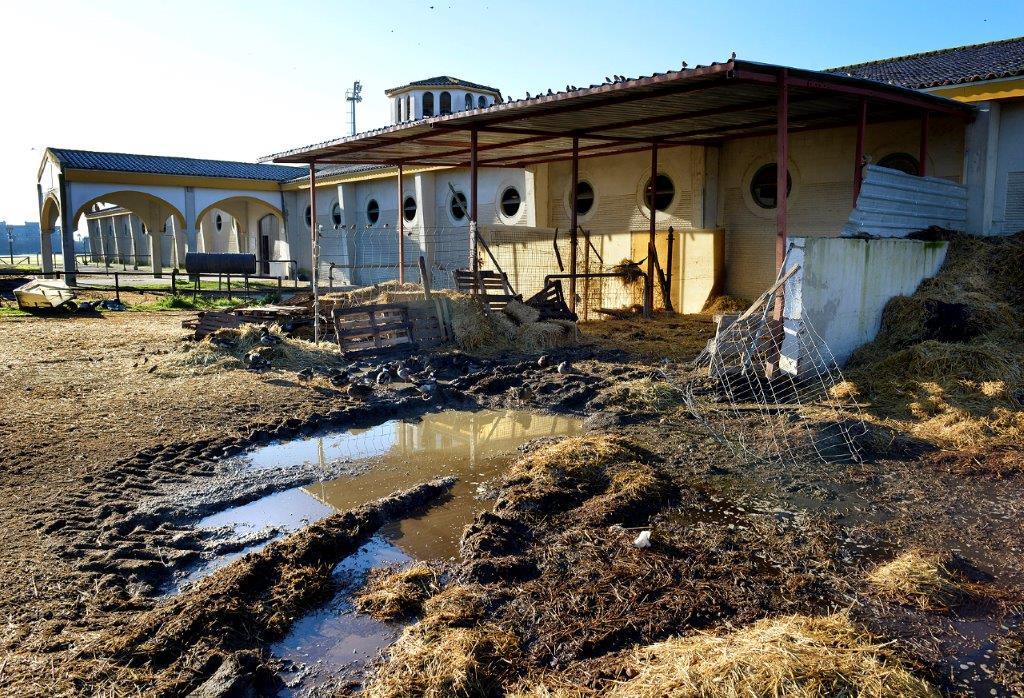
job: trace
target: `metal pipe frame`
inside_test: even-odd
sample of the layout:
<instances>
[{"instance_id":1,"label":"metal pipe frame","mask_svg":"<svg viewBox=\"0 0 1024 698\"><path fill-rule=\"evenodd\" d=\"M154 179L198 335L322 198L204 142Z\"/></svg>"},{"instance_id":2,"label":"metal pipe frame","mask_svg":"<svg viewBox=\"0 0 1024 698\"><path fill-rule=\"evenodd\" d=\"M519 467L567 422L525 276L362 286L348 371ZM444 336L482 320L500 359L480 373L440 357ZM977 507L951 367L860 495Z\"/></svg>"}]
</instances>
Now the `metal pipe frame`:
<instances>
[{"instance_id":1,"label":"metal pipe frame","mask_svg":"<svg viewBox=\"0 0 1024 698\"><path fill-rule=\"evenodd\" d=\"M648 201L649 211L649 239L647 261L647 279L653 280L655 272L654 256L651 252L656 244L656 182L658 170L658 144L656 140L651 146L650 192ZM645 288L644 305L644 315L650 317L653 312L654 292L653 283L647 283Z\"/></svg>"},{"instance_id":2,"label":"metal pipe frame","mask_svg":"<svg viewBox=\"0 0 1024 698\"><path fill-rule=\"evenodd\" d=\"M578 221L577 202L579 171L579 137L575 134L572 138L571 159L570 219L570 268L569 285L570 311L576 312L577 261L578 239Z\"/></svg>"},{"instance_id":3,"label":"metal pipe frame","mask_svg":"<svg viewBox=\"0 0 1024 698\"><path fill-rule=\"evenodd\" d=\"M853 206L856 207L862 185L863 176L865 136L867 120L867 99L861 99L859 106L859 117L857 127L854 163L854 167Z\"/></svg>"},{"instance_id":4,"label":"metal pipe frame","mask_svg":"<svg viewBox=\"0 0 1024 698\"><path fill-rule=\"evenodd\" d=\"M397 224L398 236L398 279L400 284L404 284L404 210L403 165L399 165L398 168L398 220Z\"/></svg>"},{"instance_id":5,"label":"metal pipe frame","mask_svg":"<svg viewBox=\"0 0 1024 698\"><path fill-rule=\"evenodd\" d=\"M310 201L310 229L312 272L311 276L313 295L314 329L314 343L320 343L320 310L318 281L319 271L318 267L319 263L318 237L317 230L316 191L316 178L315 161L309 163Z\"/></svg>"}]
</instances>

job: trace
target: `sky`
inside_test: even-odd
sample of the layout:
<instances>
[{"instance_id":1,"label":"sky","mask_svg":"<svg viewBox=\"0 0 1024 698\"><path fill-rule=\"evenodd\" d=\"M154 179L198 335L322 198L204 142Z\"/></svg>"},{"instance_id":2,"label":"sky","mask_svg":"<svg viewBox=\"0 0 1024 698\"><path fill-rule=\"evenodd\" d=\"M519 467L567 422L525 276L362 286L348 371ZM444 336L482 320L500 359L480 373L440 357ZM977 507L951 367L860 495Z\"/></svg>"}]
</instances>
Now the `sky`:
<instances>
[{"instance_id":1,"label":"sky","mask_svg":"<svg viewBox=\"0 0 1024 698\"><path fill-rule=\"evenodd\" d=\"M359 131L388 124L389 113L383 90L422 78L445 74L493 86L514 97L596 83L613 74L633 76L728 59L731 52L744 59L817 69L929 50L1024 35L1024 2L946 1L749 2L742 0L715 3L591 0L584 2L426 0L350 1L105 0L0 2L0 221L37 221L36 173L46 146L251 161L271 153L348 134L346 91L356 79L362 81L364 101L356 107Z\"/></svg>"}]
</instances>

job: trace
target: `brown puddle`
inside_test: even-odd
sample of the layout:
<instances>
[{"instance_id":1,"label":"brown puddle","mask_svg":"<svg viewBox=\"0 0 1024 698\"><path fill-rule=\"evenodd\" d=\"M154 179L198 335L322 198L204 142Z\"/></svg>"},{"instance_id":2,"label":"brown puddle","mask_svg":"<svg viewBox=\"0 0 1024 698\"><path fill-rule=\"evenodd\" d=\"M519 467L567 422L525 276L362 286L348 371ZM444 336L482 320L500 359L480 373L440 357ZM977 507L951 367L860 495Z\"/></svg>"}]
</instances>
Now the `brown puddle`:
<instances>
[{"instance_id":1,"label":"brown puddle","mask_svg":"<svg viewBox=\"0 0 1024 698\"><path fill-rule=\"evenodd\" d=\"M340 591L330 604L298 621L288 636L271 649L293 669L281 676L289 686L285 693L303 693L328 680L357 678L368 661L395 639L402 624L379 622L355 612L348 598L374 566L458 556L461 532L479 510L487 509L487 485L501 476L524 443L538 438L567 436L580 432L580 419L514 410L484 411L449 411L426 415L416 422L393 420L371 428L315 436L261 447L237 459L241 468L276 468L309 464L321 467L333 462L357 462L368 467L358 474L275 493L254 502L213 514L196 524L201 528L232 528L238 537L255 536L255 542L236 552L218 556L186 577L182 583L192 582L248 552L259 549L271 539L315 521L440 476L453 475L459 479L447 498L417 515L387 525L356 553L340 563L335 571Z\"/></svg>"}]
</instances>

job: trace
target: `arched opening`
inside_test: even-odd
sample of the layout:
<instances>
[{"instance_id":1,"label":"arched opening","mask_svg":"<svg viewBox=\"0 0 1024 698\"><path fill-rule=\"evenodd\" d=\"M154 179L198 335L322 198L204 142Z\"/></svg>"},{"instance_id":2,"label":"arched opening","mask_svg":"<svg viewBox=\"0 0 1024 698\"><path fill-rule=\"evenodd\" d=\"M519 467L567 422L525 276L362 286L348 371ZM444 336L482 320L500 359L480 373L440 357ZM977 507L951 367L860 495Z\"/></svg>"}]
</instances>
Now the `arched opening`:
<instances>
[{"instance_id":1,"label":"arched opening","mask_svg":"<svg viewBox=\"0 0 1024 698\"><path fill-rule=\"evenodd\" d=\"M422 99L422 112L424 117L430 117L434 116L434 95L430 92L424 92Z\"/></svg>"},{"instance_id":2,"label":"arched opening","mask_svg":"<svg viewBox=\"0 0 1024 698\"><path fill-rule=\"evenodd\" d=\"M280 209L258 198L249 196L234 196L211 203L197 215L197 223L203 243L203 252L234 252L255 254L262 268L269 268L268 264L274 258L273 249L279 237L278 226L272 234L261 231L261 222L268 215L279 222L284 220ZM220 228L216 224L218 216L221 220ZM264 222L263 227L269 230Z\"/></svg>"},{"instance_id":3,"label":"arched opening","mask_svg":"<svg viewBox=\"0 0 1024 698\"><path fill-rule=\"evenodd\" d=\"M452 113L452 100L451 95L447 90L440 93L440 106L439 115L447 115Z\"/></svg>"},{"instance_id":4,"label":"arched opening","mask_svg":"<svg viewBox=\"0 0 1024 698\"><path fill-rule=\"evenodd\" d=\"M464 100L464 110L473 110L473 97L471 94L467 93Z\"/></svg>"},{"instance_id":5,"label":"arched opening","mask_svg":"<svg viewBox=\"0 0 1024 698\"><path fill-rule=\"evenodd\" d=\"M184 228L186 220L178 208L164 199L142 191L123 190L104 193L80 205L71 218L76 229L82 216L86 216L90 249L96 262L106 267L114 263L135 268L148 267L159 277L166 266L179 266L183 265L184 241L175 238Z\"/></svg>"},{"instance_id":6,"label":"arched opening","mask_svg":"<svg viewBox=\"0 0 1024 698\"><path fill-rule=\"evenodd\" d=\"M481 108L485 108L487 105L487 101L485 97L483 96L479 96L478 99L478 107Z\"/></svg>"}]
</instances>

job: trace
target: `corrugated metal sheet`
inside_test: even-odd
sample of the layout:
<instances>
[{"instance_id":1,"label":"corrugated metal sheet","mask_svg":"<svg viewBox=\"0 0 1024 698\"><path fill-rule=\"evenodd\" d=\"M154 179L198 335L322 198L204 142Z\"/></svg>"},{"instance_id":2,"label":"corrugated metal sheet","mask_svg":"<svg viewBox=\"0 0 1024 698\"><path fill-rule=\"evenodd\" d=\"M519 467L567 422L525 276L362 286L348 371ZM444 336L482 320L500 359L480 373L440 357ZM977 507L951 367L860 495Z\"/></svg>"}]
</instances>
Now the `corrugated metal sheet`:
<instances>
[{"instance_id":1,"label":"corrugated metal sheet","mask_svg":"<svg viewBox=\"0 0 1024 698\"><path fill-rule=\"evenodd\" d=\"M863 184L857 203L842 231L843 236L866 234L878 237L903 237L912 232L935 226L961 231L966 227L967 207L967 189L963 186L940 178L912 176L895 170L868 164L865 169Z\"/></svg>"}]
</instances>

